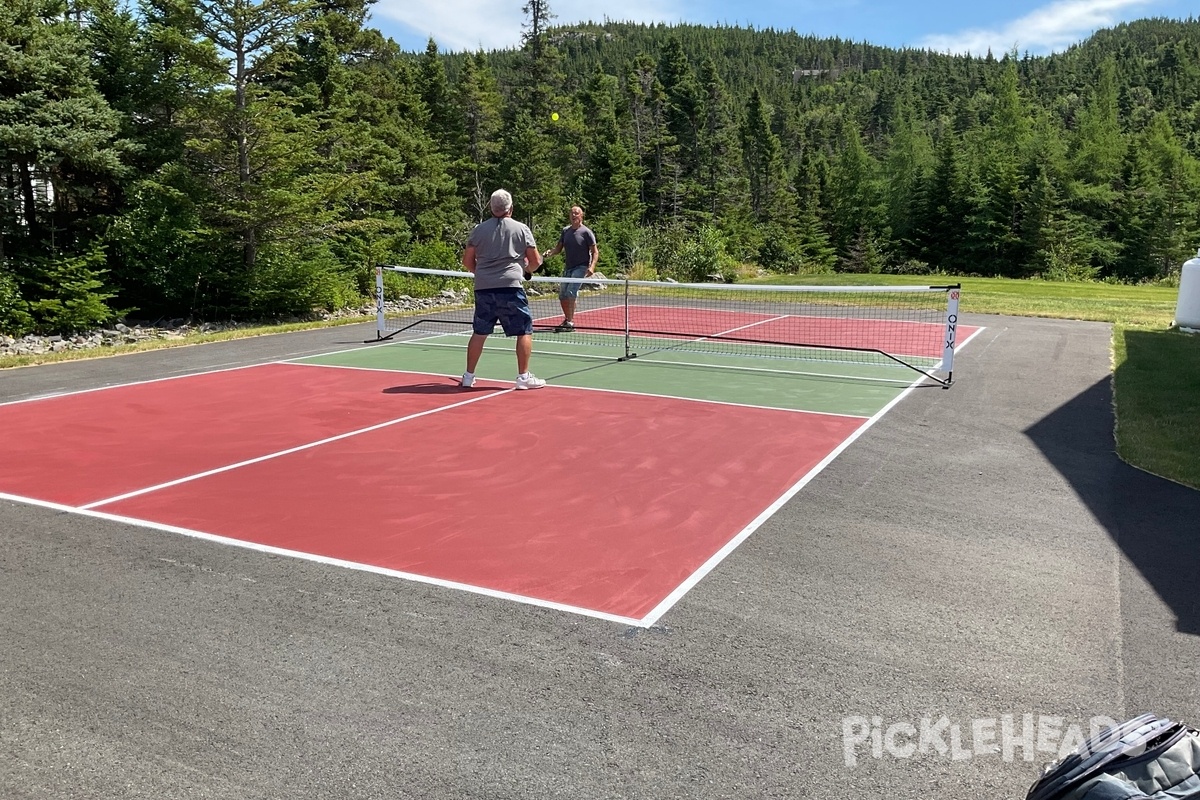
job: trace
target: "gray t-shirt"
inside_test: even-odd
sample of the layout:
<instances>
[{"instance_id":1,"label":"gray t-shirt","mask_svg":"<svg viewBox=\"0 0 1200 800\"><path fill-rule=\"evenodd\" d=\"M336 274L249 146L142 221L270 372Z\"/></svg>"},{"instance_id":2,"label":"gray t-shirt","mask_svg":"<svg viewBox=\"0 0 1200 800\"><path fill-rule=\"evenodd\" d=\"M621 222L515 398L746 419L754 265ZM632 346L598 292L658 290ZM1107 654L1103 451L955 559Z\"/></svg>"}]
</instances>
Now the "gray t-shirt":
<instances>
[{"instance_id":1,"label":"gray t-shirt","mask_svg":"<svg viewBox=\"0 0 1200 800\"><path fill-rule=\"evenodd\" d=\"M509 217L494 217L474 227L467 244L475 248L475 289L521 288L525 267L524 260L527 247L536 249L536 244L531 230L524 224Z\"/></svg>"},{"instance_id":2,"label":"gray t-shirt","mask_svg":"<svg viewBox=\"0 0 1200 800\"><path fill-rule=\"evenodd\" d=\"M595 233L583 224L577 229L568 226L563 229L560 239L564 251L565 263L568 268L591 265L591 247L596 244Z\"/></svg>"}]
</instances>

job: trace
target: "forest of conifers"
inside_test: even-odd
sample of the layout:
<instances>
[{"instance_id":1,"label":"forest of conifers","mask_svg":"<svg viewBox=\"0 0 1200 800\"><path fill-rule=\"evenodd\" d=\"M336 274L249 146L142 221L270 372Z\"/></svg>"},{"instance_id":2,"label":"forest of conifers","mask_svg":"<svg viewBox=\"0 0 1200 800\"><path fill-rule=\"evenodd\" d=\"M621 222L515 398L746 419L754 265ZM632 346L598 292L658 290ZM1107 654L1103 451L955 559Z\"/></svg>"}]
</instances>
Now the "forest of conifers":
<instances>
[{"instance_id":1,"label":"forest of conifers","mask_svg":"<svg viewBox=\"0 0 1200 800\"><path fill-rule=\"evenodd\" d=\"M601 244L601 270L686 280L733 279L748 265L775 272L898 272L1143 282L1177 280L1180 266L1200 244L1200 20L1148 19L1101 31L1063 53L1039 57L1014 52L969 57L747 28L621 24L558 26L547 0L528 0L522 48L484 53L405 52L370 26L370 0L143 0L132 10L118 0L10 0L0 10L0 333L67 332L115 320L268 318L355 305L371 292L376 263L454 268L469 228L485 216L489 192L504 186L544 247L553 244L572 204L581 204Z\"/></svg>"}]
</instances>

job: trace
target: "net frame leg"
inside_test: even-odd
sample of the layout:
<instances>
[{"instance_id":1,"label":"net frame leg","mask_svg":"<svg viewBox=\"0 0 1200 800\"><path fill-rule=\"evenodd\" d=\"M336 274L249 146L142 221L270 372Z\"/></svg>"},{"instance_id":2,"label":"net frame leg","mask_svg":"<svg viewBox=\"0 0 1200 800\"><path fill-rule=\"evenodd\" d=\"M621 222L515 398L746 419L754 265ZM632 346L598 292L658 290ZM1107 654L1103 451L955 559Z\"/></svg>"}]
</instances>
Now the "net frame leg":
<instances>
[{"instance_id":1,"label":"net frame leg","mask_svg":"<svg viewBox=\"0 0 1200 800\"><path fill-rule=\"evenodd\" d=\"M956 333L959 315L959 306L961 291L961 285L957 284L949 287L946 317L942 369L946 374L946 378L942 385L947 389L953 382L953 365L956 346Z\"/></svg>"}]
</instances>

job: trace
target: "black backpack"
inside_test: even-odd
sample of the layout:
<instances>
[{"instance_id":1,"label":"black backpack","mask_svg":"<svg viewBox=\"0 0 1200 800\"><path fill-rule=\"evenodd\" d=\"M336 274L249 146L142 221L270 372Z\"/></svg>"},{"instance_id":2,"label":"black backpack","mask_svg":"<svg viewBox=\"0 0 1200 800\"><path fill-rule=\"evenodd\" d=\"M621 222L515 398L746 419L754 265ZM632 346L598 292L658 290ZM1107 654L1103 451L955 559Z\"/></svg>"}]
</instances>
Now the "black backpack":
<instances>
[{"instance_id":1,"label":"black backpack","mask_svg":"<svg viewBox=\"0 0 1200 800\"><path fill-rule=\"evenodd\" d=\"M1026 800L1181 800L1200 799L1200 732L1182 723L1145 714L1118 725L1107 728L1083 743L1073 752L1047 768L1026 794Z\"/></svg>"}]
</instances>

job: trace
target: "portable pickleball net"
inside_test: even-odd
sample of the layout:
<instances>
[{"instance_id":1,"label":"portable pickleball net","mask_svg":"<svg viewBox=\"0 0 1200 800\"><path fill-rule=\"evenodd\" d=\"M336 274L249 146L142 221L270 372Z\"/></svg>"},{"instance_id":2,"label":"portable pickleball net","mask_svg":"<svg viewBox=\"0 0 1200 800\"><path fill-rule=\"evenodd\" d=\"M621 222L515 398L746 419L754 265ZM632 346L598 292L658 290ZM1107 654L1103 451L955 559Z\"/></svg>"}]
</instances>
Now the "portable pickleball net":
<instances>
[{"instance_id":1,"label":"portable pickleball net","mask_svg":"<svg viewBox=\"0 0 1200 800\"><path fill-rule=\"evenodd\" d=\"M830 368L845 365L870 368L849 371L848 377L905 384L916 380L913 371L947 388L952 383L960 285L846 286L781 286L746 284L701 284L592 278L573 279L535 276L524 284L533 316L538 352L623 361L644 358L673 361L694 356L713 367L799 374L830 374ZM433 346L464 347L473 330L473 276L465 272L384 265L376 270L376 341L414 341ZM558 296L564 286L578 289L573 329L565 330ZM404 310L392 310L403 300Z\"/></svg>"}]
</instances>

